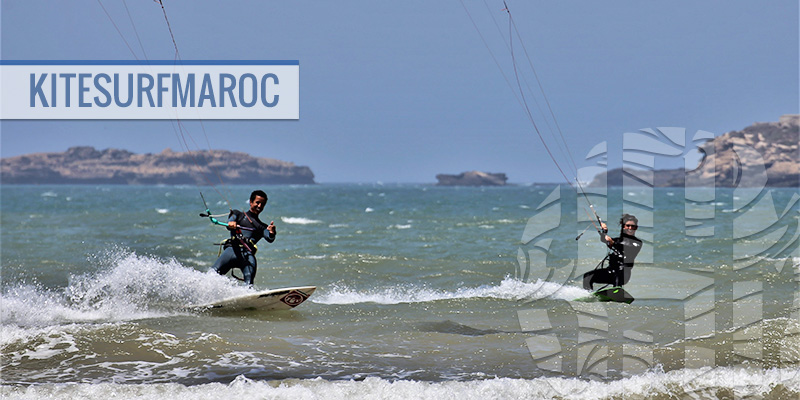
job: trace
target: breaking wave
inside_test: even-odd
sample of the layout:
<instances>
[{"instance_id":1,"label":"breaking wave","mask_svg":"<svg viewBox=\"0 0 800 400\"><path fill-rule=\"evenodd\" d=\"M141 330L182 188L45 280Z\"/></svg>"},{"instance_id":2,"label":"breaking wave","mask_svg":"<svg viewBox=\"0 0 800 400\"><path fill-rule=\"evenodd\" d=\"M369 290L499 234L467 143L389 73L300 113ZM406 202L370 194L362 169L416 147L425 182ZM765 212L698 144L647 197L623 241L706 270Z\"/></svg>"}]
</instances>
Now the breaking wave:
<instances>
[{"instance_id":1,"label":"breaking wave","mask_svg":"<svg viewBox=\"0 0 800 400\"><path fill-rule=\"evenodd\" d=\"M305 398L316 399L333 399L370 398L393 399L425 398L479 400L490 398L518 398L595 400L626 398L796 398L800 392L800 382L797 378L797 371L786 369L774 369L765 371L740 368L709 368L666 372L654 371L621 380L606 382L554 377L530 379L496 378L462 381L431 382L387 379L372 377L359 381L351 380L331 381L320 378L312 379L289 379L278 381L255 381L240 375L229 384L213 383L190 386L175 383L153 384L115 384L111 383L58 385L48 384L23 387L0 386L0 395L6 398L22 399L59 398L103 399L113 397L123 399L158 398L183 399L252 398L289 399Z\"/></svg>"}]
</instances>

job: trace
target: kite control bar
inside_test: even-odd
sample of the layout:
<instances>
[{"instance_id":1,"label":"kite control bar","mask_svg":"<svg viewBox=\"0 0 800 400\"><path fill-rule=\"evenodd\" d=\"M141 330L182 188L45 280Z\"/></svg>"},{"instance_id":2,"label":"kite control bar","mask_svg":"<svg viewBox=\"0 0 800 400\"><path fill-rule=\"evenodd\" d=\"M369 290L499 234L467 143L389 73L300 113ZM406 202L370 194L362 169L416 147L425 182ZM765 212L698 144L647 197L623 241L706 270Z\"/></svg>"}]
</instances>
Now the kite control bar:
<instances>
[{"instance_id":1,"label":"kite control bar","mask_svg":"<svg viewBox=\"0 0 800 400\"><path fill-rule=\"evenodd\" d=\"M200 191L200 195L206 209L204 213L200 213L199 216L202 217L208 217L212 223L218 225L227 226L227 223L224 223L216 219L217 216L221 216L221 214L219 215L212 215L208 206L201 191Z\"/></svg>"},{"instance_id":2,"label":"kite control bar","mask_svg":"<svg viewBox=\"0 0 800 400\"><path fill-rule=\"evenodd\" d=\"M216 217L221 217L227 214L219 214L213 215L210 210L201 192L200 191L201 198L203 202L206 209L204 213L200 213L199 216L205 218L207 217L213 224L227 227L229 225L226 223L218 220ZM246 227L238 226L239 229L247 230L251 231L255 229Z\"/></svg>"},{"instance_id":3,"label":"kite control bar","mask_svg":"<svg viewBox=\"0 0 800 400\"><path fill-rule=\"evenodd\" d=\"M232 236L238 240L243 247L252 254L255 254L255 252L248 243L247 239L242 235L241 230L253 231L256 229L241 226L237 226L235 230L231 230ZM224 214L212 215L208 206L201 191L200 193L201 198L206 208L205 212L198 215L201 217L207 217L213 224L218 225L224 226L228 229L228 224L220 221L215 217L226 215Z\"/></svg>"}]
</instances>

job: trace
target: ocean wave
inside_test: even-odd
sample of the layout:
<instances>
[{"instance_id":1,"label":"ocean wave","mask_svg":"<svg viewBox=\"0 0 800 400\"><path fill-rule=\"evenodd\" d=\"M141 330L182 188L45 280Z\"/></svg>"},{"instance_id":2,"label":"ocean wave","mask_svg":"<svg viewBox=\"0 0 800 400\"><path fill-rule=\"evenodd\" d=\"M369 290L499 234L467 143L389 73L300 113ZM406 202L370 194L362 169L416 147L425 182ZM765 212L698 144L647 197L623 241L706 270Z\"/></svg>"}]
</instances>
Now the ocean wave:
<instances>
[{"instance_id":1,"label":"ocean wave","mask_svg":"<svg viewBox=\"0 0 800 400\"><path fill-rule=\"evenodd\" d=\"M726 367L722 368L687 369L668 372L654 371L615 381L593 381L556 377L529 379L499 378L435 382L387 379L370 376L363 380L288 379L277 381L255 381L241 375L228 384L212 383L197 385L185 385L174 383L152 384L116 384L112 383L59 385L53 384L42 384L27 386L0 386L0 395L5 398L24 399L57 398L104 399L111 397L123 399L158 398L183 399L252 398L287 399L305 398L310 399L346 399L357 398L396 399L423 398L479 400L490 398L550 398L594 400L624 398L796 398L800 393L800 382L797 370L788 368L765 370Z\"/></svg>"},{"instance_id":2,"label":"ocean wave","mask_svg":"<svg viewBox=\"0 0 800 400\"><path fill-rule=\"evenodd\" d=\"M281 219L284 223L291 224L303 225L314 224L323 223L321 222L323 221L306 218L300 217L281 217Z\"/></svg>"},{"instance_id":3,"label":"ocean wave","mask_svg":"<svg viewBox=\"0 0 800 400\"><path fill-rule=\"evenodd\" d=\"M300 259L317 260L321 260L329 258L329 256L327 255L297 255L299 256L295 256Z\"/></svg>"},{"instance_id":4,"label":"ocean wave","mask_svg":"<svg viewBox=\"0 0 800 400\"><path fill-rule=\"evenodd\" d=\"M524 282L507 276L497 285L483 285L476 287L459 288L454 290L435 289L413 285L407 285L363 290L347 288L335 287L329 292L322 295L311 301L322 304L347 304L370 303L387 304L418 303L445 300L487 298L493 298L503 300L534 300L548 297L569 300L587 296L589 292L577 287L566 286L550 282L539 281L535 282Z\"/></svg>"},{"instance_id":5,"label":"ocean wave","mask_svg":"<svg viewBox=\"0 0 800 400\"><path fill-rule=\"evenodd\" d=\"M47 382L68 384L77 381L98 383L102 382L135 383L147 382L156 383L166 383L204 374L206 365L244 365L257 363L259 359L253 354L230 349L225 339L216 334L196 331L177 336L171 333L152 329L135 322L117 322L98 324L74 324L42 328L38 333L10 345L2 346L5 370L1 382L21 385ZM204 377L203 383L219 379L209 372ZM215 354L211 359L207 358L210 353Z\"/></svg>"},{"instance_id":6,"label":"ocean wave","mask_svg":"<svg viewBox=\"0 0 800 400\"><path fill-rule=\"evenodd\" d=\"M79 354L79 341L88 335L115 327L121 323L76 324L58 325L33 328L24 328L16 326L4 325L0 331L0 345L5 357L5 367L13 368L24 362L30 362L30 360L45 360L54 358L64 354ZM26 377L33 379L37 378L30 375ZM6 377L11 374L7 372Z\"/></svg>"},{"instance_id":7,"label":"ocean wave","mask_svg":"<svg viewBox=\"0 0 800 400\"><path fill-rule=\"evenodd\" d=\"M123 250L114 250L94 257L98 264L98 272L71 276L67 287L59 289L50 289L34 284L20 284L6 287L0 297L0 318L2 322L2 345L17 340L21 336L34 334L49 326L77 323L93 323L123 321L166 316L181 312L188 305L205 303L218 299L247 293L251 290L237 285L229 279L211 272L205 273L183 266L174 260L163 260Z\"/></svg>"}]
</instances>

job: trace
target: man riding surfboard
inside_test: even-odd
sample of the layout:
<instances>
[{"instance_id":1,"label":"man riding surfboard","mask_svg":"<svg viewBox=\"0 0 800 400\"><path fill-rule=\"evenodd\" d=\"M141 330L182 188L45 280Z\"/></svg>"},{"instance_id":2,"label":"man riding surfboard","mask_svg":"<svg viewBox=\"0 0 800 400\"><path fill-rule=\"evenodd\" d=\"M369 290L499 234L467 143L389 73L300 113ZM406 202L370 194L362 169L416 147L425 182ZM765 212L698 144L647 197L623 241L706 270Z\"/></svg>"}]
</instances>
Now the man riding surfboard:
<instances>
[{"instance_id":1,"label":"man riding surfboard","mask_svg":"<svg viewBox=\"0 0 800 400\"><path fill-rule=\"evenodd\" d=\"M255 256L257 249L256 244L262 237L269 243L275 242L276 234L276 228L273 221L268 225L259 220L258 216L263 211L268 199L266 193L260 190L251 192L250 201L250 209L244 213L238 210L231 210L228 220L227 227L231 232L231 238L225 241L223 252L211 268L223 276L234 267L242 270L244 282L252 286L257 268L257 262Z\"/></svg>"}]
</instances>

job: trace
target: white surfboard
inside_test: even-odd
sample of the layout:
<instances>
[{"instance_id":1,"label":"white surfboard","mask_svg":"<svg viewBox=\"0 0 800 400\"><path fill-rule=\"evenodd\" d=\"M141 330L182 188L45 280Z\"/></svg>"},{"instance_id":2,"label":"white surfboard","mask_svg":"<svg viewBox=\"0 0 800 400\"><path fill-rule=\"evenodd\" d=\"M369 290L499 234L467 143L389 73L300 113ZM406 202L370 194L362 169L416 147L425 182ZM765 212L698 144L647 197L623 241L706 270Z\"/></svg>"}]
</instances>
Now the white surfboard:
<instances>
[{"instance_id":1,"label":"white surfboard","mask_svg":"<svg viewBox=\"0 0 800 400\"><path fill-rule=\"evenodd\" d=\"M316 289L316 286L305 286L301 287L295 287L265 290L260 292L229 298L203 305L193 306L190 308L204 310L236 311L251 310L267 311L276 310L289 310L301 304L307 300Z\"/></svg>"}]
</instances>

